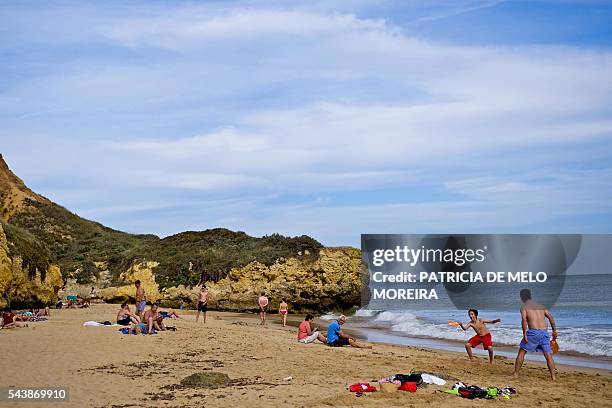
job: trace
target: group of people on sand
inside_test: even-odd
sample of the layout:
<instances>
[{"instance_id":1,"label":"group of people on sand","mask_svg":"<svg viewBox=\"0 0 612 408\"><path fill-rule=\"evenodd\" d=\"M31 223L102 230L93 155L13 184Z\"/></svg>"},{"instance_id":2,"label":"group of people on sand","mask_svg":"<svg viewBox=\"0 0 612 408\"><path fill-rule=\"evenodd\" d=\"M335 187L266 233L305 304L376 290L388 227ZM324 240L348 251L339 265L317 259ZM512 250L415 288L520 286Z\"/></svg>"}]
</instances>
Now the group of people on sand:
<instances>
[{"instance_id":1,"label":"group of people on sand","mask_svg":"<svg viewBox=\"0 0 612 408\"><path fill-rule=\"evenodd\" d=\"M313 318L313 314L307 314L304 320L299 324L297 338L298 342L306 344L311 343L317 340L324 344L334 347L350 346L357 348L366 348L371 349L372 345L360 343L356 338L343 332L342 327L346 322L347 318L343 314L329 324L327 328L327 334L325 335L316 327L312 328Z\"/></svg>"},{"instance_id":2,"label":"group of people on sand","mask_svg":"<svg viewBox=\"0 0 612 408\"><path fill-rule=\"evenodd\" d=\"M546 319L550 322L552 329L552 339L556 341L557 335L556 323L551 313L542 305L534 301L530 289L522 289L519 294L522 302L520 311L523 336L519 346L519 350L515 362L513 377L517 379L527 352L542 352L545 357L552 381L556 379L556 371ZM490 365L494 360L494 355L491 334L485 324L500 323L501 319L490 320L478 318L478 310L471 308L468 312L470 320L468 324L456 323L465 331L471 328L475 331L475 336L469 339L465 346L469 359L473 361L473 354L472 349L482 344L484 349L488 351Z\"/></svg>"},{"instance_id":3,"label":"group of people on sand","mask_svg":"<svg viewBox=\"0 0 612 408\"><path fill-rule=\"evenodd\" d=\"M155 303L150 303L148 309L145 308L147 304L145 291L139 279L135 283L136 291L135 296L136 302L135 313L130 310L130 305L126 302L122 303L117 313L116 320L117 324L129 327L129 333L134 334L154 334L159 331L165 331L169 329L164 323L164 318L179 318L179 316L175 311L167 312L159 310L159 306Z\"/></svg>"},{"instance_id":4,"label":"group of people on sand","mask_svg":"<svg viewBox=\"0 0 612 408\"><path fill-rule=\"evenodd\" d=\"M260 320L260 324L264 325L266 323L268 308L270 302L268 298L262 291L258 299L258 304ZM278 314L281 319L283 327L285 327L287 323L287 317L289 310L288 311L288 305L283 297L279 304Z\"/></svg>"},{"instance_id":5,"label":"group of people on sand","mask_svg":"<svg viewBox=\"0 0 612 408\"><path fill-rule=\"evenodd\" d=\"M28 327L28 322L47 320L51 315L49 307L45 307L40 309L30 309L26 311L15 313L10 307L4 310L1 315L0 328L15 328Z\"/></svg>"}]
</instances>

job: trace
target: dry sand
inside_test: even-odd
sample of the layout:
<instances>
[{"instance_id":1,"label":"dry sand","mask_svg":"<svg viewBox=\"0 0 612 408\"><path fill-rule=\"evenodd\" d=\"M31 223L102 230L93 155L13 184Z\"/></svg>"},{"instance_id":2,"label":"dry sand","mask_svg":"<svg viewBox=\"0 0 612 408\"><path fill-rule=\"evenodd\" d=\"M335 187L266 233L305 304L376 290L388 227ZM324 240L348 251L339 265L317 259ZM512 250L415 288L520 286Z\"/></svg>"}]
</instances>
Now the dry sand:
<instances>
[{"instance_id":1,"label":"dry sand","mask_svg":"<svg viewBox=\"0 0 612 408\"><path fill-rule=\"evenodd\" d=\"M200 406L213 407L340 406L379 407L436 405L444 407L493 406L528 406L595 407L612 406L612 377L611 372L561 367L558 382L552 383L543 364L527 363L519 380L510 379L513 362L503 358L496 359L495 365L489 366L481 353L477 362L469 363L465 355L403 346L375 345L373 350L328 347L320 344L301 345L295 341L295 328L275 325L259 326L255 316L211 312L206 325L195 325L193 312L186 312L183 319L168 321L179 330L152 336L121 335L115 327L82 327L85 320L114 320L117 306L95 304L90 309L53 311L51 321L34 323L23 329L0 330L0 387L69 386L70 402L48 404L0 402L0 406L105 407L169 407ZM389 394L377 392L359 398L345 389L348 383L373 380L396 373L407 373L412 369L441 373L455 377L467 383L484 386L514 386L519 394L510 400L468 400L440 393L432 385L415 393L401 392ZM181 379L199 372L227 374L232 382L217 389L183 387ZM291 375L293 380L282 380Z\"/></svg>"}]
</instances>

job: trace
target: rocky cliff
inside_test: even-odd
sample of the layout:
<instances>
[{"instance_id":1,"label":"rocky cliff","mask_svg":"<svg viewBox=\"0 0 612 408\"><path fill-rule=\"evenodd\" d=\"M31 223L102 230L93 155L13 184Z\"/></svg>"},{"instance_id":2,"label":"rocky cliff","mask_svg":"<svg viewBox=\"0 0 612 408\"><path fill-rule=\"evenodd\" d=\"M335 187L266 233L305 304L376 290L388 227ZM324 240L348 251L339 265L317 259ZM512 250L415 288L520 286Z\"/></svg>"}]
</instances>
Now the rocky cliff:
<instances>
[{"instance_id":1,"label":"rocky cliff","mask_svg":"<svg viewBox=\"0 0 612 408\"><path fill-rule=\"evenodd\" d=\"M27 304L52 302L59 286L61 295L74 291L87 298L93 285L101 298L112 303L133 298L135 280L141 280L149 300L175 306L194 303L201 284L206 283L211 292L211 307L226 310L250 310L255 307L257 294L262 290L272 297L274 306L283 296L294 309L314 311L348 307L359 304L361 259L359 251L353 248L326 248L309 236L287 237L276 234L259 238L221 228L185 232L161 239L153 235L137 235L114 230L95 222L84 219L31 190L13 173L0 154L0 211L3 228L2 239L4 243L0 251L0 294L5 301Z\"/></svg>"}]
</instances>

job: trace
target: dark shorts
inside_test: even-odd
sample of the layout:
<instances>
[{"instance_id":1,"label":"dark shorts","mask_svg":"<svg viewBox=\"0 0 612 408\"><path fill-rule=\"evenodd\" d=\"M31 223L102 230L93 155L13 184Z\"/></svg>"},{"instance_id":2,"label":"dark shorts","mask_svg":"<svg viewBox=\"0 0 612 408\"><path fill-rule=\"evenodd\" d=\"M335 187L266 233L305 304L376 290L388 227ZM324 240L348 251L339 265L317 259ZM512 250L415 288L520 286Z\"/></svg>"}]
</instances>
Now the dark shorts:
<instances>
[{"instance_id":1,"label":"dark shorts","mask_svg":"<svg viewBox=\"0 0 612 408\"><path fill-rule=\"evenodd\" d=\"M328 343L329 346L336 347L346 346L350 344L349 341L349 339L340 337L338 339L331 343Z\"/></svg>"},{"instance_id":2,"label":"dark shorts","mask_svg":"<svg viewBox=\"0 0 612 408\"><path fill-rule=\"evenodd\" d=\"M119 320L117 320L117 324L121 325L126 326L130 325L131 321L130 317L126 317L126 318Z\"/></svg>"},{"instance_id":3,"label":"dark shorts","mask_svg":"<svg viewBox=\"0 0 612 408\"><path fill-rule=\"evenodd\" d=\"M207 303L202 302L198 302L197 309L200 312L207 312Z\"/></svg>"},{"instance_id":4,"label":"dark shorts","mask_svg":"<svg viewBox=\"0 0 612 408\"><path fill-rule=\"evenodd\" d=\"M269 307L266 306L262 307L261 305L259 308L260 313L261 312L265 312L263 313L267 312L267 308Z\"/></svg>"}]
</instances>

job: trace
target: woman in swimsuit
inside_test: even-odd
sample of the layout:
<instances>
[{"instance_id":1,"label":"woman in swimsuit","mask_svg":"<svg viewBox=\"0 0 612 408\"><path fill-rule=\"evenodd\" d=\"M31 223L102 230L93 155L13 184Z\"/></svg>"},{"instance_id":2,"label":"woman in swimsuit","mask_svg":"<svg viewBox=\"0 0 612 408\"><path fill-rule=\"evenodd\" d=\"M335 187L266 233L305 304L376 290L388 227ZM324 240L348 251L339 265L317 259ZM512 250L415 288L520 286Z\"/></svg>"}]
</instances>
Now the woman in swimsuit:
<instances>
[{"instance_id":1,"label":"woman in swimsuit","mask_svg":"<svg viewBox=\"0 0 612 408\"><path fill-rule=\"evenodd\" d=\"M286 325L287 316L288 312L288 305L283 298L282 300L281 298L281 302L279 306L279 314L281 317L283 321L283 327L287 326Z\"/></svg>"},{"instance_id":2,"label":"woman in swimsuit","mask_svg":"<svg viewBox=\"0 0 612 408\"><path fill-rule=\"evenodd\" d=\"M125 326L131 325L129 324L133 323L137 324L141 321L136 315L131 312L127 303L123 303L120 310L118 311L117 318L117 324Z\"/></svg>"}]
</instances>

